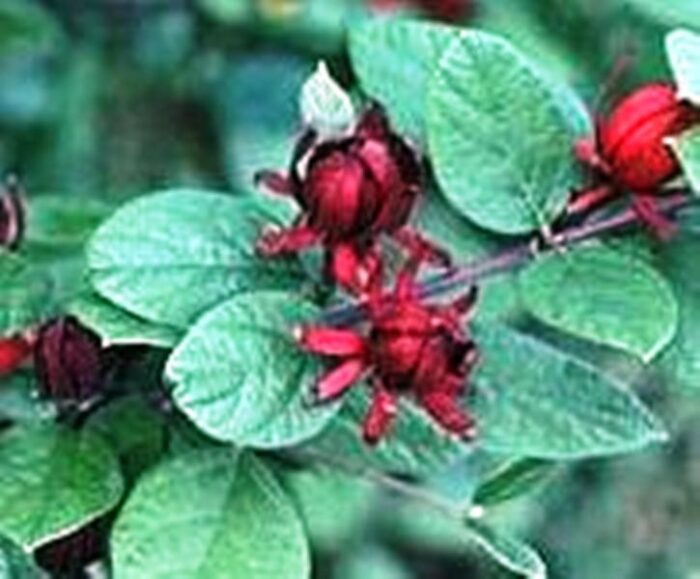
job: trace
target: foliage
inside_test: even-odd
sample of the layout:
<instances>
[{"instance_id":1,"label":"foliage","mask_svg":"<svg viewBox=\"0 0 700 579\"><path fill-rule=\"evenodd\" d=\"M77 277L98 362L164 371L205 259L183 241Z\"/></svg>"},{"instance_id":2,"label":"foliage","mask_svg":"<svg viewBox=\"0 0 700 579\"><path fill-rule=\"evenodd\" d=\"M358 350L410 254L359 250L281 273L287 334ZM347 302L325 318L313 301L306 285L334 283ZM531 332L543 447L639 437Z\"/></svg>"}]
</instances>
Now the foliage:
<instances>
[{"instance_id":1,"label":"foliage","mask_svg":"<svg viewBox=\"0 0 700 579\"><path fill-rule=\"evenodd\" d=\"M548 576L581 579L692 576L700 562L690 539L700 523L691 499L697 488L697 397L700 380L700 236L700 128L667 139L682 169L660 202L677 221L678 233L666 242L645 234L623 193L589 219L570 220L565 213L572 191L584 190L591 179L572 152L578 138L593 133L594 119L629 88L661 77L676 83L683 102L700 105L700 15L696 1L628 0L479 0L472 19L448 24L419 19L419 1L383 18L361 0L283 0L166 2L47 2L11 0L0 8L0 172L18 171L27 190L26 232L18 250L0 252L0 337L22 336L31 341L44 321L70 313L100 336L104 349L103 386L97 395L75 409L38 398L32 358L11 375L0 374L0 578L38 578L42 550L99 528L100 553L92 560L74 559L76 573L97 558L110 578L363 578ZM410 223L451 253L455 271L432 270L419 278L423 292L439 303L476 281L481 289L476 316L467 328L481 355L461 402L475 417L478 433L473 441L450 436L409 397L401 398L394 428L376 448L363 441L359 425L371 404L369 380L330 405L314 405L314 387L325 361L299 349L294 330L301 325L363 316L355 299L327 283L318 253L263 259L255 246L264 227L290 227L299 213L293 201L267 196L252 183L257 170L288 166L295 139L309 126L326 139L343 139L370 101L377 101L425 162L425 190ZM396 272L400 251L382 239L390 276Z\"/></svg>"}]
</instances>

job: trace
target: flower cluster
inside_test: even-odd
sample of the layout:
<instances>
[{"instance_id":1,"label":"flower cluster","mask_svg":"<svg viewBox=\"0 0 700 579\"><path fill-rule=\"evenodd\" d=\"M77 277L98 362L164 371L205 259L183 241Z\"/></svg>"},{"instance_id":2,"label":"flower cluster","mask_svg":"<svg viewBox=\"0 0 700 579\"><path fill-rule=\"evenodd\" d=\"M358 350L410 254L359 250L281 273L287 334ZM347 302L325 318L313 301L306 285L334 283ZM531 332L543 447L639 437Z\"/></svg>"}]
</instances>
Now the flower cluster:
<instances>
[{"instance_id":1,"label":"flower cluster","mask_svg":"<svg viewBox=\"0 0 700 579\"><path fill-rule=\"evenodd\" d=\"M464 325L475 300L475 291L449 305L428 305L420 299L415 277L421 264L427 262L447 266L450 262L449 255L407 225L410 214L423 189L419 155L391 129L384 113L376 104L364 112L351 134L340 138L322 140L310 129L297 143L288 175L264 170L256 178L274 192L293 196L303 211L295 227L285 230L264 231L258 243L258 252L267 257L296 252L318 243L326 249L326 276L359 298L369 318L369 333L365 336L350 329L316 326L299 328L296 336L300 346L307 351L340 360L339 365L320 378L316 388L316 401L323 403L336 399L363 376L371 374L372 403L364 425L364 439L375 444L388 430L398 410L397 400L400 395L409 394L447 431L469 440L475 435L475 422L459 405L468 377L477 360L477 350ZM382 289L383 265L380 242L381 235L389 235L407 252L406 265L397 277L395 291L387 292Z\"/></svg>"},{"instance_id":2,"label":"flower cluster","mask_svg":"<svg viewBox=\"0 0 700 579\"><path fill-rule=\"evenodd\" d=\"M449 265L449 256L406 225L422 189L422 173L418 157L411 147L391 130L382 110L374 105L362 115L353 133L346 137L322 141L311 128L297 142L288 174L271 171L261 171L256 179L274 193L293 196L303 211L295 227L284 230L268 230L260 237L257 250L268 257L300 251L321 244L326 250L326 276L354 294L364 294L372 283L377 281L380 270L380 252L378 241L381 234L388 234L413 255L418 254L437 264Z\"/></svg>"},{"instance_id":3,"label":"flower cluster","mask_svg":"<svg viewBox=\"0 0 700 579\"><path fill-rule=\"evenodd\" d=\"M376 443L388 430L398 411L397 397L410 394L446 431L471 440L476 434L474 419L460 407L460 398L465 392L468 378L478 359L477 348L465 329L466 322L475 302L476 292L474 288L462 297L447 305L428 305L421 300L415 278L418 261L410 261L399 275L394 290L391 294L378 290L372 293L366 305L369 319L369 332L365 335L351 330L320 326L309 326L298 329L296 336L301 347L308 351L341 360L339 364L322 377L316 385L316 399L321 403L337 399L361 378L371 374L372 402L363 427L364 439L371 444Z\"/></svg>"},{"instance_id":4,"label":"flower cluster","mask_svg":"<svg viewBox=\"0 0 700 579\"><path fill-rule=\"evenodd\" d=\"M633 196L633 206L642 220L661 237L667 237L673 230L673 225L657 210L655 197L663 186L680 172L679 163L669 145L670 138L686 130L700 119L700 111L679 99L673 86L662 83L645 85L621 101L607 118L600 119L597 124L595 137L583 139L576 144L575 152L580 160L593 170L595 177L595 185L577 194L569 206L569 214L582 213L622 192L630 192Z\"/></svg>"}]
</instances>

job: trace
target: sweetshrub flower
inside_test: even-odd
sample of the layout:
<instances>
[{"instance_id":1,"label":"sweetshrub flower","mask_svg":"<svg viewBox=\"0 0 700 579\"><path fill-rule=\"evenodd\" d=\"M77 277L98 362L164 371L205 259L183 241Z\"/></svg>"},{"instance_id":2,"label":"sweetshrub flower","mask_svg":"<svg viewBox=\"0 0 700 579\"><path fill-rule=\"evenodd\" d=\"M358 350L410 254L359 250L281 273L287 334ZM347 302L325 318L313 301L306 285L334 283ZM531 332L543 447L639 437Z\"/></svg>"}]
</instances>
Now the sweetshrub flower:
<instances>
[{"instance_id":1,"label":"sweetshrub flower","mask_svg":"<svg viewBox=\"0 0 700 579\"><path fill-rule=\"evenodd\" d=\"M89 400L99 392L102 378L102 351L99 337L73 317L67 316L49 322L40 328L34 350L35 367L39 381L40 394L45 398L60 402L81 402Z\"/></svg>"},{"instance_id":2,"label":"sweetshrub flower","mask_svg":"<svg viewBox=\"0 0 700 579\"><path fill-rule=\"evenodd\" d=\"M371 376L372 401L363 428L364 439L370 444L378 442L389 429L398 411L398 396L409 395L421 406L447 431L465 439L472 439L476 434L475 421L460 405L460 397L465 393L467 380L478 359L477 348L465 329L465 322L475 302L476 292L473 287L465 295L448 305L429 305L420 300L414 279L417 267L414 260L398 277L393 293L372 292L367 303L370 330L366 336L351 330L319 326L308 326L297 329L296 337L303 350L339 359L340 363L319 379L314 390L319 403L331 401L341 396L362 377Z\"/></svg>"},{"instance_id":3,"label":"sweetshrub flower","mask_svg":"<svg viewBox=\"0 0 700 579\"><path fill-rule=\"evenodd\" d=\"M680 169L679 163L668 143L668 139L686 130L700 119L700 112L688 104L678 100L674 86L659 83L644 86L634 92L617 105L609 116L598 121L595 138L585 138L578 142L575 149L578 158L597 173L597 184L578 194L569 206L569 213L581 213L623 191L633 193L633 206L643 220L660 236L665 237L673 230L673 226L657 211L655 197L662 186L679 173Z\"/></svg>"},{"instance_id":4,"label":"sweetshrub flower","mask_svg":"<svg viewBox=\"0 0 700 579\"><path fill-rule=\"evenodd\" d=\"M379 271L379 251L377 243L379 234L388 234L411 253L443 265L449 264L449 256L406 225L422 187L421 168L416 154L407 143L392 131L382 110L376 105L365 111L351 136L319 142L313 130L307 131L297 143L288 175L271 171L261 171L255 178L273 192L293 196L303 211L296 225L286 230L266 230L258 241L257 251L267 257L297 252L319 244L326 248L326 276L354 293L364 293Z\"/></svg>"}]
</instances>

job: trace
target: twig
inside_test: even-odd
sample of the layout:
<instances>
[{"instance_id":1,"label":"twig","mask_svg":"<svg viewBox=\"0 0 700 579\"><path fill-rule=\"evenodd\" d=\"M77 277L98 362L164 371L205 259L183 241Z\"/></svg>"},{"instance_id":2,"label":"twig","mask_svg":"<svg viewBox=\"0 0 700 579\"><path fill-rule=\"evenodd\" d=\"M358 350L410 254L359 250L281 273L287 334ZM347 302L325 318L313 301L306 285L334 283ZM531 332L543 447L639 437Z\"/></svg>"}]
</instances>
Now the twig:
<instances>
[{"instance_id":1,"label":"twig","mask_svg":"<svg viewBox=\"0 0 700 579\"><path fill-rule=\"evenodd\" d=\"M642 220L634 210L628 209L615 215L587 223L570 227L554 235L548 246L539 251L534 248L531 239L500 252L463 265L446 273L428 278L421 286L420 295L426 298L432 298L472 284L490 276L518 269L539 255L571 246L596 237L620 232L633 226L639 226ZM355 304L343 304L327 311L323 317L325 323L331 325L350 325L362 321L365 314L362 307ZM682 209L699 203L700 199L684 192L676 192L659 200L658 205L659 210L666 215L673 215Z\"/></svg>"}]
</instances>

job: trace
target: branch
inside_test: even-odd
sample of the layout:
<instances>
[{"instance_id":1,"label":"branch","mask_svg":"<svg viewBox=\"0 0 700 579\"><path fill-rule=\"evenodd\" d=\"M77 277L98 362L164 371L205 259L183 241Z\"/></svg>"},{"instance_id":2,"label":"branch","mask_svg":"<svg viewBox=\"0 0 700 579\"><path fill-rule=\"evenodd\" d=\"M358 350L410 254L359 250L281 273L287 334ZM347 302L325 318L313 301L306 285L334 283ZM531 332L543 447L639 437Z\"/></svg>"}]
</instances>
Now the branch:
<instances>
[{"instance_id":1,"label":"branch","mask_svg":"<svg viewBox=\"0 0 700 579\"><path fill-rule=\"evenodd\" d=\"M632 209L627 209L615 215L579 225L569 227L554 235L545 248L539 250L530 239L508 249L463 265L448 272L430 277L420 287L420 296L426 298L432 298L475 283L485 278L502 273L516 270L541 255L573 246L590 239L623 231L635 226L640 226L642 222L638 214ZM362 306L355 304L342 304L327 311L323 317L324 323L331 325L350 325L362 321L365 316ZM658 200L658 209L667 216L673 216L682 209L699 203L700 199L685 192L676 192L669 196Z\"/></svg>"}]
</instances>

